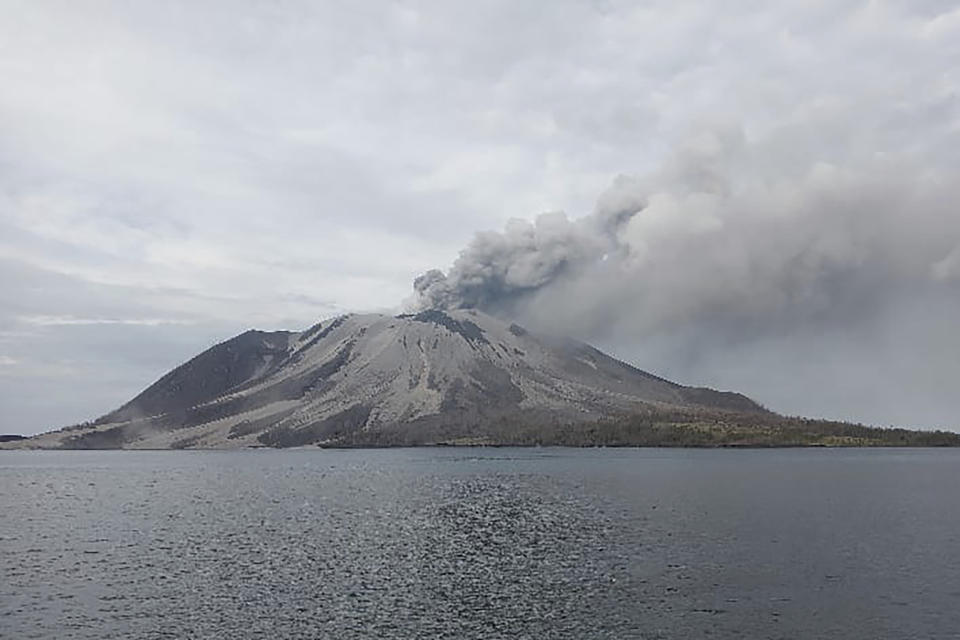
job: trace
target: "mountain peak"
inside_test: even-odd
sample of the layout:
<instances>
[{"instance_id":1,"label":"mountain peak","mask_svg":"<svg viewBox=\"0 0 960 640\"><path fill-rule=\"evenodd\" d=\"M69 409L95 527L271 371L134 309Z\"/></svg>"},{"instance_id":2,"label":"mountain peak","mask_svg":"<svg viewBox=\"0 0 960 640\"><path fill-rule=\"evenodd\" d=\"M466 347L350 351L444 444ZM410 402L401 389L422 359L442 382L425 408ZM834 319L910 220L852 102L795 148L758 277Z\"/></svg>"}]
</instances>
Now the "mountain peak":
<instances>
[{"instance_id":1,"label":"mountain peak","mask_svg":"<svg viewBox=\"0 0 960 640\"><path fill-rule=\"evenodd\" d=\"M148 447L161 448L332 445L362 442L374 444L421 444L484 436L494 424L500 429L511 422L545 425L593 421L658 408L697 408L759 412L763 409L742 395L682 386L635 368L579 341L545 338L476 310L430 310L401 315L351 314L325 320L300 333L248 331L212 347L159 379L134 399L90 425L69 428L39 437L53 445L71 448Z\"/></svg>"}]
</instances>

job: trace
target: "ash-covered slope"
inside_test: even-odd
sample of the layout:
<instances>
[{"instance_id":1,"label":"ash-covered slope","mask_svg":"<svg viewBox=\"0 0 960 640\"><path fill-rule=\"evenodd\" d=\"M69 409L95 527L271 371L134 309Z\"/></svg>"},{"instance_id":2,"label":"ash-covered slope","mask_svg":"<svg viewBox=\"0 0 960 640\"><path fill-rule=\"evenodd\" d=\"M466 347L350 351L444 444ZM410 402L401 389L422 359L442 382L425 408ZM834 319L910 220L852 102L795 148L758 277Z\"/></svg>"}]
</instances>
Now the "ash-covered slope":
<instances>
[{"instance_id":1,"label":"ash-covered slope","mask_svg":"<svg viewBox=\"0 0 960 640\"><path fill-rule=\"evenodd\" d=\"M426 311L412 316L349 315L325 321L301 333L250 331L213 347L169 373L124 406L91 424L68 428L31 439L25 446L61 446L71 448L152 448L391 444L422 444L467 439L488 440L492 429L501 434L512 425L544 425L585 422L657 408L701 408L752 412L763 410L743 395L681 386L630 366L580 342L539 337L480 312L472 311Z\"/></svg>"}]
</instances>

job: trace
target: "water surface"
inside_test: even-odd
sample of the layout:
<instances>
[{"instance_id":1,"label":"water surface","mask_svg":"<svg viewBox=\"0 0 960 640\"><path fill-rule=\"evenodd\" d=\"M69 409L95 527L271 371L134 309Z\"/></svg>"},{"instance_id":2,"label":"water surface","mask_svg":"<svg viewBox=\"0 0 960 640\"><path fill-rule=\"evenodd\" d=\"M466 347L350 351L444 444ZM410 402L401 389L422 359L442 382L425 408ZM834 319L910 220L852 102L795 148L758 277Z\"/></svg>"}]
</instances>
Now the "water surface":
<instances>
[{"instance_id":1,"label":"water surface","mask_svg":"<svg viewBox=\"0 0 960 640\"><path fill-rule=\"evenodd\" d=\"M19 638L703 638L958 638L960 620L960 450L799 450L473 449L443 448L351 451L0 452L0 637Z\"/></svg>"}]
</instances>

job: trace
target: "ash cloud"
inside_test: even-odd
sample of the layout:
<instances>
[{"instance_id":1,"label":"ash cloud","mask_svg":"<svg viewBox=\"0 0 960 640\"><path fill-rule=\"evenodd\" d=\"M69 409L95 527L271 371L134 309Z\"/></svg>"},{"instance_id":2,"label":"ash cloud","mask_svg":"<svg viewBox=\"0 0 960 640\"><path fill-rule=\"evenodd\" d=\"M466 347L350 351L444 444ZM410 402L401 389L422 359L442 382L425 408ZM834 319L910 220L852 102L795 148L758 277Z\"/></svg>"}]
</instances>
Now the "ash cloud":
<instances>
[{"instance_id":1,"label":"ash cloud","mask_svg":"<svg viewBox=\"0 0 960 640\"><path fill-rule=\"evenodd\" d=\"M476 308L503 311L566 277L574 276L582 271L585 265L605 257L609 251L616 250L618 227L633 215L634 211L625 211L623 217L597 215L571 221L564 213L549 213L540 215L532 222L512 220L503 232L480 232L446 275L435 268L416 278L414 286L420 308Z\"/></svg>"},{"instance_id":2,"label":"ash cloud","mask_svg":"<svg viewBox=\"0 0 960 640\"><path fill-rule=\"evenodd\" d=\"M905 154L872 154L829 160L794 158L777 138L751 142L738 128L707 129L678 151L658 170L641 177L620 177L601 195L592 214L575 220L554 212L528 222L514 221L504 231L479 233L445 274L435 269L415 280L416 302L420 307L477 308L548 331L569 334L600 343L639 365L693 383L737 388L780 410L874 422L956 427L956 402L942 380L960 378L960 342L951 326L960 327L960 189L950 168ZM835 390L849 387L847 397Z\"/></svg>"}]
</instances>

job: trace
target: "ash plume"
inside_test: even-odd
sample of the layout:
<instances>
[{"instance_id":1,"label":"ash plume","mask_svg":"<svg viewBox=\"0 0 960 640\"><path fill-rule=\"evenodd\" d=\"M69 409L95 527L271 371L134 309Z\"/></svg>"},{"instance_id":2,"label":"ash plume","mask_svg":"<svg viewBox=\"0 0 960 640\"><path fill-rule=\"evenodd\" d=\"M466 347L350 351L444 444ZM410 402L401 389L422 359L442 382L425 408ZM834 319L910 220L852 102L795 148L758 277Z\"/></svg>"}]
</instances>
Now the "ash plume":
<instances>
[{"instance_id":1,"label":"ash plume","mask_svg":"<svg viewBox=\"0 0 960 640\"><path fill-rule=\"evenodd\" d=\"M750 389L751 375L730 375L730 369L746 370L750 363L822 357L840 372L844 356L868 369L886 368L891 386L902 391L929 374L920 352L941 350L959 356L937 370L937 375L960 377L960 343L945 326L960 326L960 186L951 167L902 154L863 154L829 161L787 152L779 141L749 142L737 128L705 131L648 176L618 178L600 197L592 214L574 220L560 213L543 214L532 222L512 221L502 232L479 232L446 273L432 269L415 281L416 304L423 308L478 308L537 328L595 341L680 379ZM883 422L887 413L854 411L840 399L818 413ZM812 411L782 388L770 392L781 408ZM918 419L944 425L949 413L940 401L939 408ZM915 347L912 372L903 356L903 344ZM780 382L781 387L805 381L800 376Z\"/></svg>"},{"instance_id":2,"label":"ash plume","mask_svg":"<svg viewBox=\"0 0 960 640\"><path fill-rule=\"evenodd\" d=\"M581 273L587 265L608 257L610 252L618 250L617 235L621 227L638 211L640 207L623 210L612 216L596 215L572 221L563 213L540 214L533 222L513 219L502 233L492 232L479 232L446 275L434 268L415 279L414 286L420 308L478 308L491 311L505 311L507 307L566 277Z\"/></svg>"}]
</instances>

